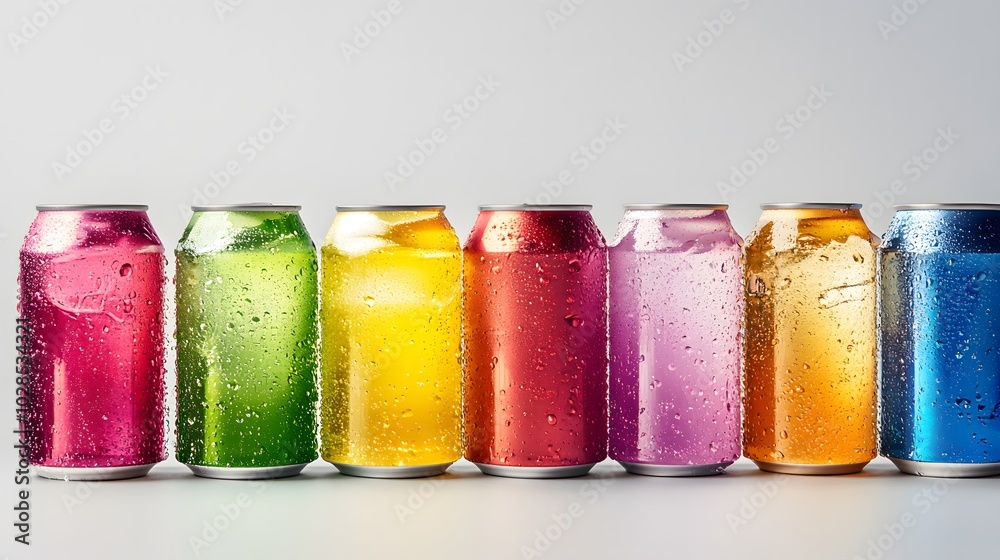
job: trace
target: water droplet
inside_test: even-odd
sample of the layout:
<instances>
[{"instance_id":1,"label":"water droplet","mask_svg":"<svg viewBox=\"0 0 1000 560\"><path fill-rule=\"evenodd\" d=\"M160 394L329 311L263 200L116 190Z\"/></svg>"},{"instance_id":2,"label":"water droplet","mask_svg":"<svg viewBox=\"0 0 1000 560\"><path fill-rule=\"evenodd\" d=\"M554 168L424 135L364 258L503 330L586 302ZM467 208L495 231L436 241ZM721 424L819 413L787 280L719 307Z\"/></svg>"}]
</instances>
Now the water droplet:
<instances>
[{"instance_id":1,"label":"water droplet","mask_svg":"<svg viewBox=\"0 0 1000 560\"><path fill-rule=\"evenodd\" d=\"M547 421L549 425L555 425L557 421L556 415L550 414L547 417Z\"/></svg>"},{"instance_id":2,"label":"water droplet","mask_svg":"<svg viewBox=\"0 0 1000 560\"><path fill-rule=\"evenodd\" d=\"M404 418L409 418L413 416L413 411L410 409L406 409L401 412L401 416Z\"/></svg>"},{"instance_id":3,"label":"water droplet","mask_svg":"<svg viewBox=\"0 0 1000 560\"><path fill-rule=\"evenodd\" d=\"M375 301L374 297L370 296L364 296L363 300L368 307L373 307L375 303Z\"/></svg>"},{"instance_id":4,"label":"water droplet","mask_svg":"<svg viewBox=\"0 0 1000 560\"><path fill-rule=\"evenodd\" d=\"M132 273L132 265L126 263L121 266L119 270L119 274L123 277L129 277Z\"/></svg>"},{"instance_id":5,"label":"water droplet","mask_svg":"<svg viewBox=\"0 0 1000 560\"><path fill-rule=\"evenodd\" d=\"M564 317L565 320L573 327L581 327L584 323L584 319L576 314L571 314Z\"/></svg>"}]
</instances>

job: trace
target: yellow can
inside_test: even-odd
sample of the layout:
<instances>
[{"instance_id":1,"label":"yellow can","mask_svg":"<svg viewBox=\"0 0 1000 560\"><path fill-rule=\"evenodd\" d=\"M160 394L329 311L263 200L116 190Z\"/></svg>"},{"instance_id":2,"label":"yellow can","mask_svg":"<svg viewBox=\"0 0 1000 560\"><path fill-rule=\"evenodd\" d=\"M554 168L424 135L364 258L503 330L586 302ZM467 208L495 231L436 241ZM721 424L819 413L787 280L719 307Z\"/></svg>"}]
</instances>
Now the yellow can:
<instances>
[{"instance_id":1,"label":"yellow can","mask_svg":"<svg viewBox=\"0 0 1000 560\"><path fill-rule=\"evenodd\" d=\"M462 455L461 412L462 252L458 237L444 215L444 206L386 206L378 207L341 207L321 249L321 450L323 458L348 475L384 478L403 478L440 475Z\"/></svg>"},{"instance_id":2,"label":"yellow can","mask_svg":"<svg viewBox=\"0 0 1000 560\"><path fill-rule=\"evenodd\" d=\"M744 454L764 470L797 474L840 474L858 472L877 454L877 425L876 236L867 228L857 204L763 204L764 212L745 245L744 432Z\"/></svg>"}]
</instances>

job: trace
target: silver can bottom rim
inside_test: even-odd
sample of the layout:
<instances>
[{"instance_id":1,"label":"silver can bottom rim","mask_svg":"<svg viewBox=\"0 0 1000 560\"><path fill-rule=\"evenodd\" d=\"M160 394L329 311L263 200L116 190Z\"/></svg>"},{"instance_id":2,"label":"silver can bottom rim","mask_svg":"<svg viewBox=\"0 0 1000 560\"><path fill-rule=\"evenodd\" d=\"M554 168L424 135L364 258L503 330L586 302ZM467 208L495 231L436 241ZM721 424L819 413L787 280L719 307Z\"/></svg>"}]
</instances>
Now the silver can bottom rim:
<instances>
[{"instance_id":1,"label":"silver can bottom rim","mask_svg":"<svg viewBox=\"0 0 1000 560\"><path fill-rule=\"evenodd\" d=\"M241 468L205 466L185 464L197 477L227 480L253 480L286 478L295 476L301 473L307 463L298 464L266 467Z\"/></svg>"},{"instance_id":2,"label":"silver can bottom rim","mask_svg":"<svg viewBox=\"0 0 1000 560\"><path fill-rule=\"evenodd\" d=\"M589 473L596 463L592 463L577 465L549 467L515 466L507 466L482 463L474 463L483 473L492 476L527 479L546 479L569 478L583 476Z\"/></svg>"},{"instance_id":3,"label":"silver can bottom rim","mask_svg":"<svg viewBox=\"0 0 1000 560\"><path fill-rule=\"evenodd\" d=\"M645 463L636 463L632 462L618 461L628 473L647 476L668 477L689 477L710 476L724 473L726 468L732 464L732 462L725 462L713 464L701 465L664 465Z\"/></svg>"},{"instance_id":4,"label":"silver can bottom rim","mask_svg":"<svg viewBox=\"0 0 1000 560\"><path fill-rule=\"evenodd\" d=\"M32 466L36 474L43 478L70 481L100 481L121 480L141 477L147 475L156 463L149 464L107 467L60 467L36 465Z\"/></svg>"},{"instance_id":5,"label":"silver can bottom rim","mask_svg":"<svg viewBox=\"0 0 1000 560\"><path fill-rule=\"evenodd\" d=\"M861 472L870 461L858 463L844 464L802 464L782 463L752 460L763 471L785 474L804 475L834 475L855 474Z\"/></svg>"},{"instance_id":6,"label":"silver can bottom rim","mask_svg":"<svg viewBox=\"0 0 1000 560\"><path fill-rule=\"evenodd\" d=\"M349 476L365 478L390 479L420 478L438 476L444 474L453 462L439 464L408 466L365 466L331 462L338 470L342 474Z\"/></svg>"},{"instance_id":7,"label":"silver can bottom rim","mask_svg":"<svg viewBox=\"0 0 1000 560\"><path fill-rule=\"evenodd\" d=\"M919 476L939 478L976 478L1000 475L1000 462L986 463L946 463L917 461L888 457L902 473Z\"/></svg>"}]
</instances>

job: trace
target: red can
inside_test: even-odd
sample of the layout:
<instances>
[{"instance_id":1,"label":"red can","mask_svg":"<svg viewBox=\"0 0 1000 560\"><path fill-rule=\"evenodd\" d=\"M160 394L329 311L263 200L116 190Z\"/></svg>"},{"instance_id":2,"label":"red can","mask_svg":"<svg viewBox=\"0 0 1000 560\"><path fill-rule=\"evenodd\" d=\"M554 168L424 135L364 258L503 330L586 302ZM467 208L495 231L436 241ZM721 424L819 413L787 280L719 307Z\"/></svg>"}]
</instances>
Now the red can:
<instances>
[{"instance_id":1,"label":"red can","mask_svg":"<svg viewBox=\"0 0 1000 560\"><path fill-rule=\"evenodd\" d=\"M553 478L584 475L607 455L607 254L605 242L591 216L589 205L525 205L521 206L483 206L464 249L465 271L465 456L487 474L525 478Z\"/></svg>"},{"instance_id":2,"label":"red can","mask_svg":"<svg viewBox=\"0 0 1000 560\"><path fill-rule=\"evenodd\" d=\"M39 212L26 237L20 253L18 340L24 361L19 360L18 386L27 385L27 398L18 414L29 460L38 476L71 480L106 480L142 476L164 457L164 362L163 297L165 278L165 251L147 216L145 206L39 205Z\"/></svg>"}]
</instances>

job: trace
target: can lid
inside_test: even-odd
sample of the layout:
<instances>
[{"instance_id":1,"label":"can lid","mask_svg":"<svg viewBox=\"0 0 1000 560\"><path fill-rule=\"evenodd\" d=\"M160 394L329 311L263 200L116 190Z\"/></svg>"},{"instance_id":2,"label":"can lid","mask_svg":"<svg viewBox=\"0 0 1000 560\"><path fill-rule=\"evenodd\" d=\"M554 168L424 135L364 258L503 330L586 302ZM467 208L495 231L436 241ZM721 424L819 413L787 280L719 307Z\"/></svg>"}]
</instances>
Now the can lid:
<instances>
[{"instance_id":1,"label":"can lid","mask_svg":"<svg viewBox=\"0 0 1000 560\"><path fill-rule=\"evenodd\" d=\"M301 206L295 205L276 205L268 203L242 203L244 204L222 205L214 205L192 206L192 212L289 212L297 212L301 210Z\"/></svg>"},{"instance_id":2,"label":"can lid","mask_svg":"<svg viewBox=\"0 0 1000 560\"><path fill-rule=\"evenodd\" d=\"M479 206L479 211L513 211L524 212L547 211L588 211L592 210L592 205L584 204L499 204L497 205L483 205Z\"/></svg>"},{"instance_id":3,"label":"can lid","mask_svg":"<svg viewBox=\"0 0 1000 560\"><path fill-rule=\"evenodd\" d=\"M36 206L36 211L98 211L102 210L113 211L148 211L148 205L108 204L42 204Z\"/></svg>"},{"instance_id":4,"label":"can lid","mask_svg":"<svg viewBox=\"0 0 1000 560\"><path fill-rule=\"evenodd\" d=\"M684 203L672 204L644 203L636 203L634 204L627 204L623 205L624 210L628 211L637 210L723 210L728 210L729 204L682 204Z\"/></svg>"},{"instance_id":5,"label":"can lid","mask_svg":"<svg viewBox=\"0 0 1000 560\"><path fill-rule=\"evenodd\" d=\"M859 203L836 203L814 202L797 202L793 203L767 203L759 205L763 210L774 209L836 209L843 210L860 209L863 205Z\"/></svg>"},{"instance_id":6,"label":"can lid","mask_svg":"<svg viewBox=\"0 0 1000 560\"><path fill-rule=\"evenodd\" d=\"M409 211L437 210L442 211L446 208L444 205L350 205L346 206L336 206L336 212L386 212Z\"/></svg>"},{"instance_id":7,"label":"can lid","mask_svg":"<svg viewBox=\"0 0 1000 560\"><path fill-rule=\"evenodd\" d=\"M912 204L907 204L895 205L894 209L898 211L911 210L975 210L1000 211L1000 204L982 203L916 203Z\"/></svg>"}]
</instances>

